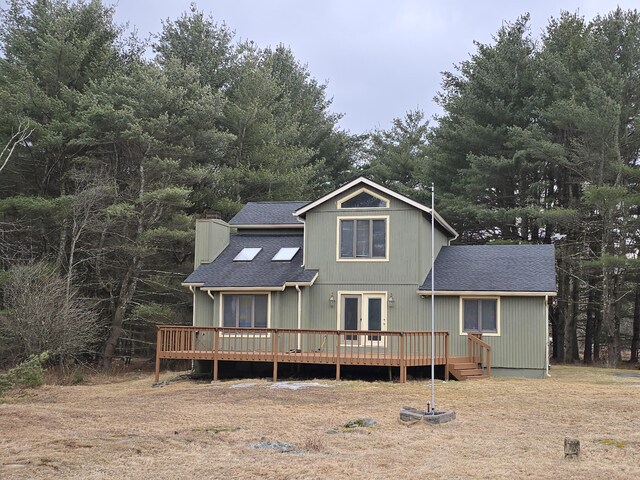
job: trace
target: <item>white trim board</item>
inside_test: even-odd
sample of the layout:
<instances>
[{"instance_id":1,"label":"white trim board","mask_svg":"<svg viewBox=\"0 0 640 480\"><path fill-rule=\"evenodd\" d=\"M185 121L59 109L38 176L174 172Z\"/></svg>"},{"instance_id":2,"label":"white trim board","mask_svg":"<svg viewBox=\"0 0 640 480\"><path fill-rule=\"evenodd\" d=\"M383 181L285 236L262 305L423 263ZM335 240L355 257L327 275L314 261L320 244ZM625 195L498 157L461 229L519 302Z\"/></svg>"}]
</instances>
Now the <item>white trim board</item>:
<instances>
[{"instance_id":1,"label":"white trim board","mask_svg":"<svg viewBox=\"0 0 640 480\"><path fill-rule=\"evenodd\" d=\"M479 297L486 296L526 296L530 297L533 296L537 297L538 296L542 297L547 296L556 296L558 292L544 292L510 291L437 291L433 292L435 296L475 296ZM421 296L431 296L431 290L418 290L416 293Z\"/></svg>"}]
</instances>

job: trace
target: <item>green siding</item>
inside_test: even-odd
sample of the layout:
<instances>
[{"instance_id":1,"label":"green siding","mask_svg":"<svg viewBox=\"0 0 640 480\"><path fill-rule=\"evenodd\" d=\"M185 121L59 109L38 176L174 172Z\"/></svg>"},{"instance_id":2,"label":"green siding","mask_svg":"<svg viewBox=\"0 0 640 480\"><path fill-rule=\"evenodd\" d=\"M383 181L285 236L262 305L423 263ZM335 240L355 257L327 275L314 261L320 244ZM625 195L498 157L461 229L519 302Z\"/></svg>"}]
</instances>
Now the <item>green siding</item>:
<instances>
[{"instance_id":1,"label":"green siding","mask_svg":"<svg viewBox=\"0 0 640 480\"><path fill-rule=\"evenodd\" d=\"M194 315L193 322L194 326L206 326L210 327L215 326L214 321L214 302L206 292L196 288L194 296Z\"/></svg>"},{"instance_id":2,"label":"green siding","mask_svg":"<svg viewBox=\"0 0 640 480\"><path fill-rule=\"evenodd\" d=\"M320 273L316 283L333 285L354 284L360 285L371 284L374 278L377 284L385 285L412 285L416 287L424 281L431 263L431 242L430 225L425 218L423 212L395 198L390 198L390 208L364 209L336 209L337 198L326 202L306 214L306 244L305 257L306 268L319 269ZM388 216L389 244L389 261L336 261L338 237L337 217L350 217L368 216ZM441 244L447 244L447 238L440 230L436 230L436 254ZM345 192L341 198L352 192Z\"/></svg>"},{"instance_id":3,"label":"green siding","mask_svg":"<svg viewBox=\"0 0 640 480\"><path fill-rule=\"evenodd\" d=\"M208 263L214 260L224 249L229 244L230 227L224 222L220 220L210 219L198 219L196 223L195 252L194 261L194 271L201 263Z\"/></svg>"},{"instance_id":4,"label":"green siding","mask_svg":"<svg viewBox=\"0 0 640 480\"><path fill-rule=\"evenodd\" d=\"M297 292L295 288L290 287L281 292L272 292L271 299L271 328L297 328Z\"/></svg>"},{"instance_id":5,"label":"green siding","mask_svg":"<svg viewBox=\"0 0 640 480\"><path fill-rule=\"evenodd\" d=\"M543 369L545 365L545 297L500 297L500 336L483 336L483 340L492 346L492 367L500 368L527 369ZM436 299L436 330L447 330L450 334L450 353L455 356L467 354L467 335L460 335L460 297L438 297ZM431 321L430 298L426 297L421 304L421 315L429 326Z\"/></svg>"}]
</instances>

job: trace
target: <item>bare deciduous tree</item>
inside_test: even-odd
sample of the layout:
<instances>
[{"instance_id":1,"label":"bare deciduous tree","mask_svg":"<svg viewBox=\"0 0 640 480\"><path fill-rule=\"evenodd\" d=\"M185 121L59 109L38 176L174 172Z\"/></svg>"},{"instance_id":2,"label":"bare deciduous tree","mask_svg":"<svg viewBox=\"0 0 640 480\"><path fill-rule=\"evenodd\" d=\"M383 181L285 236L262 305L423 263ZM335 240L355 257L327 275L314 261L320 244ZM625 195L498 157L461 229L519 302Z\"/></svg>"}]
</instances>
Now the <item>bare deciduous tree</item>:
<instances>
[{"instance_id":1,"label":"bare deciduous tree","mask_svg":"<svg viewBox=\"0 0 640 480\"><path fill-rule=\"evenodd\" d=\"M0 153L0 173L5 168L17 145L24 143L29 137L33 133L33 129L29 127L28 123L21 121L16 131L10 138Z\"/></svg>"},{"instance_id":2,"label":"bare deciduous tree","mask_svg":"<svg viewBox=\"0 0 640 480\"><path fill-rule=\"evenodd\" d=\"M62 362L68 359L80 356L90 352L100 337L99 323L97 313L83 304L73 289L68 298L66 294L66 280L46 264L41 262L30 265L12 267L9 273L9 278L4 287L4 310L0 311L0 357L10 363L15 363L32 355L47 351L55 358Z\"/></svg>"}]
</instances>

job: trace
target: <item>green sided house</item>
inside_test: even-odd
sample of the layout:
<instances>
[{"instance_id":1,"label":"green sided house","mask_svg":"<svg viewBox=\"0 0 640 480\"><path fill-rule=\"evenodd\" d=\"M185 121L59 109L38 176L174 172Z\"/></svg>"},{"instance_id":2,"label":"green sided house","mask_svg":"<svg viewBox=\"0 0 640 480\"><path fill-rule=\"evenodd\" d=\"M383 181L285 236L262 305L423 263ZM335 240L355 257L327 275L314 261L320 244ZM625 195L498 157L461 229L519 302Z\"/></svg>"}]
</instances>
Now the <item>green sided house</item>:
<instances>
[{"instance_id":1,"label":"green sided house","mask_svg":"<svg viewBox=\"0 0 640 480\"><path fill-rule=\"evenodd\" d=\"M501 374L543 377L548 368L548 303L556 293L555 254L553 245L475 246L454 246L457 233L436 211L364 178L359 178L312 202L249 202L229 223L215 219L198 220L196 230L195 271L182 283L193 293L193 326L158 326L156 376L163 358L194 359L199 367L211 366L216 380L221 361L271 362L275 381L281 363L335 365L337 379L343 365L382 366L398 369L400 381L405 381L407 368L441 364L445 377L464 378ZM434 252L435 334L431 334L432 216L434 221Z\"/></svg>"}]
</instances>

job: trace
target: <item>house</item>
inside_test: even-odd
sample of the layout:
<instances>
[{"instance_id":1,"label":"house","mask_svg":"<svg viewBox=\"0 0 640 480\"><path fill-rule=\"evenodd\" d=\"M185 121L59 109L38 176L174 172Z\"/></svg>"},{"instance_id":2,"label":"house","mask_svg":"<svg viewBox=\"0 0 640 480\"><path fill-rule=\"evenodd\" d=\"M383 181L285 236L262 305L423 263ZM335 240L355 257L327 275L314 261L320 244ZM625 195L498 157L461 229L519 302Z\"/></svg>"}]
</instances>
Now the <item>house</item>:
<instances>
[{"instance_id":1,"label":"house","mask_svg":"<svg viewBox=\"0 0 640 480\"><path fill-rule=\"evenodd\" d=\"M550 297L556 295L555 254L553 245L454 246L457 233L436 211L365 178L359 178L312 202L250 202L228 223L213 219L196 222L195 270L182 284L193 292L193 327L159 327L157 373L161 358L189 358L200 361L199 366L213 365L213 376L217 378L220 360L273 362L275 380L279 363L335 364L337 379L342 365L384 365L399 369L400 380L405 381L407 368L442 364L445 375L461 379L493 373L543 377L548 368L548 306ZM435 276L434 280L435 334L431 336L432 214L434 227Z\"/></svg>"}]
</instances>

